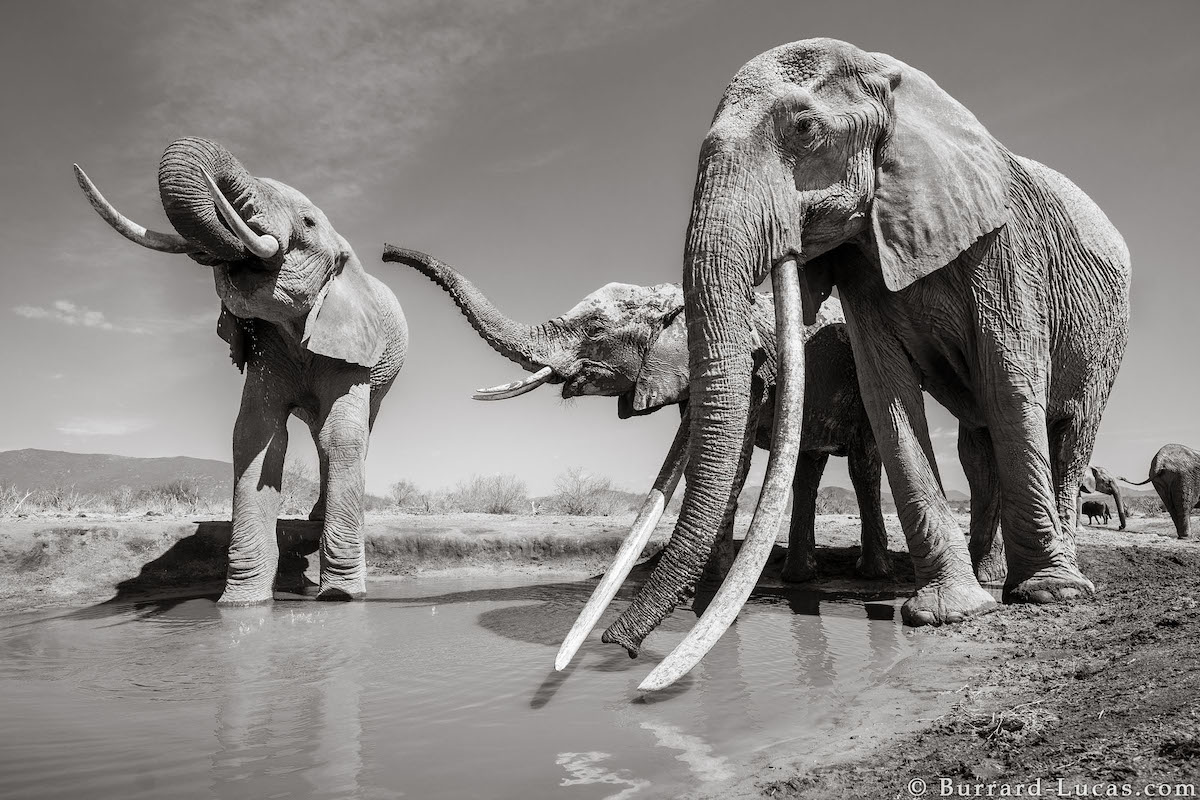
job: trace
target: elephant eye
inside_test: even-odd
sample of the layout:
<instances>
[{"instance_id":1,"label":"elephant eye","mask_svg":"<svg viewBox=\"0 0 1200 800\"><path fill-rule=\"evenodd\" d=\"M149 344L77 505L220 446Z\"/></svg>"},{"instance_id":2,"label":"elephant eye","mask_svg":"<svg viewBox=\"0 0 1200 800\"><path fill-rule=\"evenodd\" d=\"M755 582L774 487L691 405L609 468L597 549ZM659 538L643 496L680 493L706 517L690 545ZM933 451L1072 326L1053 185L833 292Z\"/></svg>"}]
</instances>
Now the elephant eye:
<instances>
[{"instance_id":1,"label":"elephant eye","mask_svg":"<svg viewBox=\"0 0 1200 800\"><path fill-rule=\"evenodd\" d=\"M310 228L315 227L316 223L314 219L310 216L306 215L303 217L303 221L306 226Z\"/></svg>"}]
</instances>

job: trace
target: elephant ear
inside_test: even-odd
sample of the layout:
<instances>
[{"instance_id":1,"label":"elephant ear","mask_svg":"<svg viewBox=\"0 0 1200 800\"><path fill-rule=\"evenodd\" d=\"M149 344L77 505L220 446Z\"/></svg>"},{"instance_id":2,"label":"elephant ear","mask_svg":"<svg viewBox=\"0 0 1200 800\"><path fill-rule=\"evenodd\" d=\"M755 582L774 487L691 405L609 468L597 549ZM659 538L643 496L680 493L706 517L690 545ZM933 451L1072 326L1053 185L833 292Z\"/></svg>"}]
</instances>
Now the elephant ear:
<instances>
[{"instance_id":1,"label":"elephant ear","mask_svg":"<svg viewBox=\"0 0 1200 800\"><path fill-rule=\"evenodd\" d=\"M379 361L386 344L380 328L383 311L364 271L356 259L343 255L341 269L326 284L307 316L302 343L312 353L372 368Z\"/></svg>"},{"instance_id":2,"label":"elephant ear","mask_svg":"<svg viewBox=\"0 0 1200 800\"><path fill-rule=\"evenodd\" d=\"M870 214L872 238L886 285L894 292L952 262L981 237L1004 225L1008 217L1006 197L1010 182L1007 151L988 132L973 114L942 90L927 74L888 57L878 56L885 64L884 74L892 85L893 127L889 137L883 142L877 163L876 188Z\"/></svg>"},{"instance_id":3,"label":"elephant ear","mask_svg":"<svg viewBox=\"0 0 1200 800\"><path fill-rule=\"evenodd\" d=\"M682 402L687 399L689 386L689 361L686 323L681 305L664 317L664 326L650 347L635 383L630 403L632 412L638 414L665 405Z\"/></svg>"},{"instance_id":4,"label":"elephant ear","mask_svg":"<svg viewBox=\"0 0 1200 800\"><path fill-rule=\"evenodd\" d=\"M230 345L230 359L238 368L240 372L244 372L245 365L249 360L255 345L255 320L240 318L230 312L223 303L217 325L217 335Z\"/></svg>"}]
</instances>

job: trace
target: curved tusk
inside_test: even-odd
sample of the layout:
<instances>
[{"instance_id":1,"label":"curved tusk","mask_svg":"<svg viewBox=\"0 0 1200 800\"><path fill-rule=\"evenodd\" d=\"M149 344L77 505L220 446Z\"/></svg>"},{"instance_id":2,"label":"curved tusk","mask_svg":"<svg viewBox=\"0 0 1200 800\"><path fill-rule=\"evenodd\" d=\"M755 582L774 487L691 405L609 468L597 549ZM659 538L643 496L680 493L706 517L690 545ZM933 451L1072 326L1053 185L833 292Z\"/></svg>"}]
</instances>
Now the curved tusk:
<instances>
[{"instance_id":1,"label":"curved tusk","mask_svg":"<svg viewBox=\"0 0 1200 800\"><path fill-rule=\"evenodd\" d=\"M778 392L771 450L763 488L750 529L728 575L701 618L684 639L639 685L639 691L657 691L669 686L693 668L731 625L756 584L774 543L795 470L799 447L803 409L804 377L800 284L797 263L788 258L772 269L779 362Z\"/></svg>"},{"instance_id":2,"label":"curved tusk","mask_svg":"<svg viewBox=\"0 0 1200 800\"><path fill-rule=\"evenodd\" d=\"M488 401L506 399L524 394L543 384L553 376L553 369L547 366L521 380L489 388L477 389L472 399Z\"/></svg>"},{"instance_id":3,"label":"curved tusk","mask_svg":"<svg viewBox=\"0 0 1200 800\"><path fill-rule=\"evenodd\" d=\"M258 234L253 231L232 206L218 187L214 179L208 171L202 168L202 172L217 210L231 230L243 243L251 253L261 259L272 258L279 250L279 242L275 237L268 234Z\"/></svg>"},{"instance_id":4,"label":"curved tusk","mask_svg":"<svg viewBox=\"0 0 1200 800\"><path fill-rule=\"evenodd\" d=\"M559 649L555 662L555 671L561 671L572 659L605 610L632 569L653 532L682 476L686 462L686 451L690 430L689 416L685 415L681 420L675 437L653 486L643 503L629 533L619 549L611 565L594 591Z\"/></svg>"},{"instance_id":5,"label":"curved tusk","mask_svg":"<svg viewBox=\"0 0 1200 800\"><path fill-rule=\"evenodd\" d=\"M176 233L166 234L150 230L134 222L123 215L105 199L78 164L74 164L73 168L78 182L84 194L98 214L112 227L124 237L146 248L161 252L174 253L197 252L201 250Z\"/></svg>"}]
</instances>

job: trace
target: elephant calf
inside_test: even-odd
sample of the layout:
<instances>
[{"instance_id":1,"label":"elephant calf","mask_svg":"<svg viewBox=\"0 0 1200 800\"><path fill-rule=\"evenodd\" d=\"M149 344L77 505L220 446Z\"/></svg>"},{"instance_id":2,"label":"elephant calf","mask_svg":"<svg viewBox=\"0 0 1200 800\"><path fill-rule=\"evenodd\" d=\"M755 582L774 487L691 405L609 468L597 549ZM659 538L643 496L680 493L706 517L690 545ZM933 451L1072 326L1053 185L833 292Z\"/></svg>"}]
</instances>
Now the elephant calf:
<instances>
[{"instance_id":1,"label":"elephant calf","mask_svg":"<svg viewBox=\"0 0 1200 800\"><path fill-rule=\"evenodd\" d=\"M158 180L164 210L177 233L151 232L118 213L76 164L76 179L96 211L123 236L152 250L183 254L212 269L222 307L216 333L229 344L231 359L247 375L233 437L234 491L228 574L221 604L246 604L270 601L278 559L276 532L289 414L308 424L318 450L321 478L320 497L309 518L322 520L319 599L353 599L365 595L365 554L362 534L365 467L369 434L382 401L406 358L408 339L406 321L396 297L384 284L367 274L348 243L332 226L324 213L296 189L276 181L252 176L223 146L197 137L172 142L160 161Z\"/></svg>"},{"instance_id":2,"label":"elephant calf","mask_svg":"<svg viewBox=\"0 0 1200 800\"><path fill-rule=\"evenodd\" d=\"M563 397L590 395L617 397L620 418L649 413L668 405L687 403L688 361L682 289L674 283L647 287L613 282L587 296L566 314L542 325L526 326L504 317L470 281L449 266L423 253L385 245L384 260L412 266L446 291L489 345L534 374L524 380L478 393L478 399L501 399L522 394L544 383L561 383ZM830 300L806 334L809 394L805 409L801 450L793 482L794 502L783 578L801 582L815 576L815 521L817 490L829 455L846 456L862 518L862 551L856 568L866 577L888 577L887 536L880 507L881 464L859 391L850 343L836 298ZM746 441L738 485L744 482L753 445L770 450L775 382L775 321L771 295L756 295L754 326L761 343L758 373L765 389L754 436ZM708 577L720 578L732 557L732 528L736 502L731 502L724 522L721 552ZM675 447L663 471L682 470L682 448Z\"/></svg>"},{"instance_id":3,"label":"elephant calf","mask_svg":"<svg viewBox=\"0 0 1200 800\"><path fill-rule=\"evenodd\" d=\"M1108 524L1111 519L1111 511L1106 503L1098 501L1085 501L1082 505L1082 514L1088 517L1088 525L1094 525L1097 518L1101 519L1104 524Z\"/></svg>"}]
</instances>

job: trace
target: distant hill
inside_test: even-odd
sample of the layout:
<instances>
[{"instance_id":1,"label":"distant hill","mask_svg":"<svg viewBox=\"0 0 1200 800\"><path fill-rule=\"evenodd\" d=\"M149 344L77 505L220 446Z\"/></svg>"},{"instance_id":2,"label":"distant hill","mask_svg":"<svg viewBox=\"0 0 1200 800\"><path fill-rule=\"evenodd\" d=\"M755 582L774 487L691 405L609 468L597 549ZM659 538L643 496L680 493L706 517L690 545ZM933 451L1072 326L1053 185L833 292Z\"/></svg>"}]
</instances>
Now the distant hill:
<instances>
[{"instance_id":1,"label":"distant hill","mask_svg":"<svg viewBox=\"0 0 1200 800\"><path fill-rule=\"evenodd\" d=\"M33 449L0 452L0 486L11 485L22 491L48 490L57 487L71 487L80 492L102 495L126 485L134 490L159 486L178 480L189 480L206 496L231 496L233 468L229 462L185 457L141 458L102 454L84 454Z\"/></svg>"}]
</instances>

